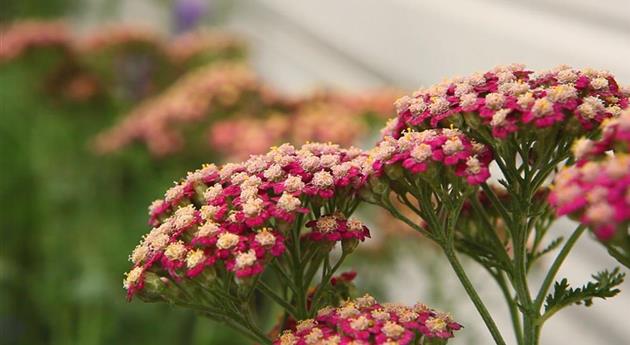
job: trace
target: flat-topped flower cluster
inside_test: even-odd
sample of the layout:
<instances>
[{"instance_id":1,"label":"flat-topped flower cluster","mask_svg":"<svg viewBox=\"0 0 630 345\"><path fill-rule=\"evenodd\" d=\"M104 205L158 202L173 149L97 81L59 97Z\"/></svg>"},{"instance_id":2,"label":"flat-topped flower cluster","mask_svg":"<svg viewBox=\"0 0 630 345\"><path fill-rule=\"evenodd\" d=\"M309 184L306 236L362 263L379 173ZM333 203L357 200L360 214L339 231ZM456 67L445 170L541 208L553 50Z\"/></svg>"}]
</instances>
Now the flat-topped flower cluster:
<instances>
[{"instance_id":1,"label":"flat-topped flower cluster","mask_svg":"<svg viewBox=\"0 0 630 345\"><path fill-rule=\"evenodd\" d=\"M555 186L550 196L550 202L556 208L559 215L568 215L589 226L601 241L609 241L620 236L627 236L630 222L630 111L624 111L619 118L607 120L602 126L602 137L597 140L583 138L576 141L573 146L573 152L576 159L576 164L565 168L557 175L554 182Z\"/></svg>"},{"instance_id":2,"label":"flat-topped flower cluster","mask_svg":"<svg viewBox=\"0 0 630 345\"><path fill-rule=\"evenodd\" d=\"M385 129L385 133L397 137L407 128L428 128L447 127L453 124L458 127L464 125L463 120L470 126L488 125L494 138L505 139L509 134L525 128L547 128L559 123L565 123L570 125L567 129L577 133L595 128L605 119L618 116L628 105L629 90L620 88L615 79L609 72L590 69L577 70L567 66L560 66L548 71L535 72L528 70L522 65L499 66L485 73L477 73L467 77L457 77L417 91L411 96L402 97L396 102L398 117Z\"/></svg>"},{"instance_id":3,"label":"flat-topped flower cluster","mask_svg":"<svg viewBox=\"0 0 630 345\"><path fill-rule=\"evenodd\" d=\"M0 30L0 37L2 37L2 44L0 44L0 62L5 62L19 57L26 53L29 49L39 47L50 47L57 46L66 49L70 46L70 42L71 38L67 28L62 22L50 21L52 22L28 21L14 23Z\"/></svg>"},{"instance_id":4,"label":"flat-topped flower cluster","mask_svg":"<svg viewBox=\"0 0 630 345\"><path fill-rule=\"evenodd\" d=\"M290 145L282 145L263 155L254 156L242 163L229 163L219 168L211 164L189 174L184 180L168 190L163 199L155 201L150 208L150 223L153 227L129 257L134 266L123 281L130 297L143 288L143 273L149 271L170 279L177 280L196 277L204 272L213 275L216 269L224 269L243 279L259 274L270 259L285 253L284 238L298 216L312 219L315 225L310 233L303 234L302 241L361 241L370 234L361 222L348 218L358 203L356 195L365 182L369 167L366 156L358 149L340 149L337 145L312 143L297 149ZM327 216L321 216L323 208L333 213Z\"/></svg>"},{"instance_id":5,"label":"flat-topped flower cluster","mask_svg":"<svg viewBox=\"0 0 630 345\"><path fill-rule=\"evenodd\" d=\"M398 94L390 90L384 90L382 94L370 99L368 94L352 94L320 91L297 96L285 94L271 87L258 78L252 70L240 63L221 63L191 71L162 93L139 104L114 125L98 134L94 141L96 152L106 154L122 150L136 142L146 146L152 156L163 157L174 154L200 142L208 144L201 148L228 158L244 159L250 155L264 153L268 147L283 143L330 142L349 147L367 134L371 116L381 121L393 111L392 103ZM233 141L233 132L252 140ZM389 107L384 106L385 99L389 100Z\"/></svg>"},{"instance_id":6,"label":"flat-topped flower cluster","mask_svg":"<svg viewBox=\"0 0 630 345\"><path fill-rule=\"evenodd\" d=\"M368 345L374 344L391 345L424 344L424 340L437 339L447 339L453 337L453 332L460 329L461 325L451 319L450 315L433 310L422 304L417 304L412 307L396 304L379 304L370 294L355 299L347 301L337 308L327 307L319 310L315 318L300 321L294 329L285 331L274 343L274 345L312 345L316 344L337 345L347 344Z\"/></svg>"},{"instance_id":7,"label":"flat-topped flower cluster","mask_svg":"<svg viewBox=\"0 0 630 345\"><path fill-rule=\"evenodd\" d=\"M202 121L207 113L212 110L221 110L235 105L244 94L257 94L263 103L268 105L279 102L278 98L259 83L254 73L243 64L235 63L222 63L197 69L183 77L161 94L142 103L129 114L116 126L99 134L95 141L96 150L105 153L119 149L137 140L145 141L151 153L159 156L175 152L183 146L185 139L178 128L184 124Z\"/></svg>"},{"instance_id":8,"label":"flat-topped flower cluster","mask_svg":"<svg viewBox=\"0 0 630 345\"><path fill-rule=\"evenodd\" d=\"M412 174L419 174L431 170L433 175L438 174L437 168L448 168L457 176L465 178L469 184L475 185L486 181L490 175L488 166L492 158L492 153L488 147L469 138L458 129L431 129L418 132L410 130L405 132L397 139L386 137L379 143L377 147L370 151L370 157L374 160L373 167L377 175L381 174L386 167L394 165L399 165Z\"/></svg>"}]
</instances>

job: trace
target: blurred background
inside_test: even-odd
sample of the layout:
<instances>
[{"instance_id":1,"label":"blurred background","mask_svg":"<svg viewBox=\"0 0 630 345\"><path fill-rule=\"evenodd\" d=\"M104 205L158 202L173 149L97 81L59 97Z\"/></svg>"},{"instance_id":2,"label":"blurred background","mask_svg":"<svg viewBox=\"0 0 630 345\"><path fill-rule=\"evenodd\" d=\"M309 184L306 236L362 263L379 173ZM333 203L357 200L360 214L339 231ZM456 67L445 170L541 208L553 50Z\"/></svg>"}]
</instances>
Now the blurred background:
<instances>
[{"instance_id":1,"label":"blurred background","mask_svg":"<svg viewBox=\"0 0 630 345\"><path fill-rule=\"evenodd\" d=\"M377 140L380 127L394 114L392 103L397 97L446 78L486 70L498 64L525 63L534 70L563 64L611 70L622 84L630 84L630 0L535 0L521 3L501 0L433 1L390 0L296 1L266 0L5 0L0 11L0 242L0 344L246 344L237 335L192 313L167 306L125 301L121 275L128 267L127 256L148 228L146 208L177 179L204 163L219 163L266 151L269 146L285 142L325 141L368 147ZM380 212L362 210L375 235L346 266L358 272L357 289L368 290L384 300L411 303L419 300L451 313L466 326L452 344L491 344L490 337L439 251ZM576 307L555 317L544 330L542 344L628 344L630 330L623 324L630 302L630 283L624 283L621 294L610 301L596 301L591 308ZM596 271L616 264L596 242L583 239L560 273L578 286ZM483 271L471 264L472 276L502 329L510 329L508 314L496 288ZM569 221L559 221L555 230L562 235L575 227Z\"/></svg>"}]
</instances>

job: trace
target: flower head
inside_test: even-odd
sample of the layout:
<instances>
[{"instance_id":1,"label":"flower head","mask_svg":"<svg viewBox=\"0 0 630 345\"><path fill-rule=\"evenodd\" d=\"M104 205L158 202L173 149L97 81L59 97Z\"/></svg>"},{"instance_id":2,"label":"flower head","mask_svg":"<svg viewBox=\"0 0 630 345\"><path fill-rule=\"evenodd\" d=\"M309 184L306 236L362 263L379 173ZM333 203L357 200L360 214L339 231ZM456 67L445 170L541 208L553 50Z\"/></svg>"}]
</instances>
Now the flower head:
<instances>
[{"instance_id":1,"label":"flower head","mask_svg":"<svg viewBox=\"0 0 630 345\"><path fill-rule=\"evenodd\" d=\"M71 44L69 34L65 24L58 22L34 21L20 21L12 24L0 30L0 35L2 38L2 43L0 46L0 63L12 60L22 55L31 49L45 47L60 47L63 49L69 49Z\"/></svg>"},{"instance_id":2,"label":"flower head","mask_svg":"<svg viewBox=\"0 0 630 345\"><path fill-rule=\"evenodd\" d=\"M298 215L312 212L303 205L314 207L313 200L318 201L335 196L328 204L336 208L332 223L326 226L324 220L318 222L320 226L305 235L314 240L326 239L333 241L362 240L369 236L367 228L357 220L347 220L342 214L351 212L348 205L355 205L358 192L365 182L367 176L363 173L364 155L354 149L344 150L335 145L312 143L297 149L289 145L273 148L266 154L254 156L242 163L228 163L221 167L208 165L192 173L169 189L163 199L153 203L150 209L151 224L155 227L143 239L130 256L135 267L175 280L194 279L207 271L212 272L216 264L221 263L239 279L246 279L261 273L270 259L285 254L284 233L293 223ZM136 271L124 281L130 295L140 290L142 276ZM304 164L314 160L318 161L316 165ZM323 236L315 238L314 233Z\"/></svg>"},{"instance_id":3,"label":"flower head","mask_svg":"<svg viewBox=\"0 0 630 345\"><path fill-rule=\"evenodd\" d=\"M301 344L396 344L404 345L409 344L419 337L425 337L429 339L448 339L453 337L453 332L460 329L461 325L452 320L447 314L437 312L428 308L417 308L400 305L381 305L370 296L366 295L360 299L347 301L338 308L327 307L318 312L316 318L299 322L294 329L285 331L279 338L274 341L274 345Z\"/></svg>"},{"instance_id":4,"label":"flower head","mask_svg":"<svg viewBox=\"0 0 630 345\"><path fill-rule=\"evenodd\" d=\"M589 226L601 241L610 242L628 235L627 229L630 225L630 110L626 110L617 118L606 120L602 125L602 135L600 139L594 140L583 138L575 141L572 148L577 164L566 167L555 177L553 190L549 197L550 202L556 209L557 215L567 215Z\"/></svg>"},{"instance_id":5,"label":"flower head","mask_svg":"<svg viewBox=\"0 0 630 345\"><path fill-rule=\"evenodd\" d=\"M330 241L332 242L344 240L355 239L362 241L370 237L369 229L360 221L356 219L345 219L341 214L336 214L332 215L326 215L307 223L307 227L311 228L311 232L306 235L310 240L317 241Z\"/></svg>"},{"instance_id":6,"label":"flower head","mask_svg":"<svg viewBox=\"0 0 630 345\"><path fill-rule=\"evenodd\" d=\"M377 174L381 174L388 167L394 167L399 166L413 174L419 174L424 173L431 169L443 168L452 170L455 175L463 177L471 184L478 184L484 181L490 176L488 166L492 157L491 150L469 138L457 129L437 129L433 130L426 130L421 132L407 131L398 140L388 136L374 149L369 152L374 161L373 167Z\"/></svg>"},{"instance_id":7,"label":"flower head","mask_svg":"<svg viewBox=\"0 0 630 345\"><path fill-rule=\"evenodd\" d=\"M559 123L575 123L579 126L568 126L567 131L579 128L583 131L592 129L607 118L615 117L620 110L628 107L628 96L621 90L612 76L605 71L579 70L566 67L536 73L521 66L498 66L483 74L478 73L466 78L457 78L417 92L410 96L406 96L396 101L398 117L396 122L389 125L385 135L391 135L398 139L408 127L419 129L446 127L453 123L460 123L458 118L462 116L471 120L466 124L478 122L487 127L495 138L503 139L513 132L530 128L547 128ZM440 97L436 97L435 91L439 90Z\"/></svg>"}]
</instances>

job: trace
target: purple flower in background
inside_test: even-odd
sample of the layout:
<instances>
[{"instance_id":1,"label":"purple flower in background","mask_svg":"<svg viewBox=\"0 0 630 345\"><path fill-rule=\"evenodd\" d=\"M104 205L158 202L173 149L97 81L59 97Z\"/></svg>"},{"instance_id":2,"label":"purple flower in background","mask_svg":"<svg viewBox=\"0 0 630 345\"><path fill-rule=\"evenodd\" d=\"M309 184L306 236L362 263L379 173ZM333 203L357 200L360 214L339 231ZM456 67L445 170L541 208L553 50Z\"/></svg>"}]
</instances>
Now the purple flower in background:
<instances>
[{"instance_id":1,"label":"purple flower in background","mask_svg":"<svg viewBox=\"0 0 630 345\"><path fill-rule=\"evenodd\" d=\"M174 2L173 13L176 33L180 34L194 29L199 23L201 18L206 14L207 8L206 0L175 0Z\"/></svg>"}]
</instances>

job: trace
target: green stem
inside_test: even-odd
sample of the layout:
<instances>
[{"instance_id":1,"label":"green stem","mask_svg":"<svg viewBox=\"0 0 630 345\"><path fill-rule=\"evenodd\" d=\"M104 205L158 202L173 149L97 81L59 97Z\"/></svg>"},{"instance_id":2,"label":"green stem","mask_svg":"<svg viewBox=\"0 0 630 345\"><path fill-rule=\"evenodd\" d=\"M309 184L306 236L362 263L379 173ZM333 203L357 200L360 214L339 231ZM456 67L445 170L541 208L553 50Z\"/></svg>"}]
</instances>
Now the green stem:
<instances>
[{"instance_id":1,"label":"green stem","mask_svg":"<svg viewBox=\"0 0 630 345\"><path fill-rule=\"evenodd\" d=\"M620 263L627 267L628 268L630 268L630 257L628 257L628 254L624 254L624 252L623 252L611 245L607 245L606 247L608 251L608 253ZM625 253L629 252L625 251Z\"/></svg>"},{"instance_id":2,"label":"green stem","mask_svg":"<svg viewBox=\"0 0 630 345\"><path fill-rule=\"evenodd\" d=\"M247 328L258 337L262 344L271 345L272 343L271 339L269 339L267 335L256 325L252 311L252 309L248 307L246 313L240 318L247 324Z\"/></svg>"},{"instance_id":3,"label":"green stem","mask_svg":"<svg viewBox=\"0 0 630 345\"><path fill-rule=\"evenodd\" d=\"M383 207L387 210L396 218L401 220L408 225L413 229L426 236L432 239L433 237L431 233L414 222L405 216L396 209L387 198L387 196L381 200L381 203L376 203L377 206ZM421 216L424 213L416 213Z\"/></svg>"},{"instance_id":4,"label":"green stem","mask_svg":"<svg viewBox=\"0 0 630 345\"><path fill-rule=\"evenodd\" d=\"M298 316L299 312L289 303L275 293L272 288L271 288L265 283L261 280L256 286L259 290L263 294L271 299L283 308L285 311L298 320L302 319Z\"/></svg>"},{"instance_id":5,"label":"green stem","mask_svg":"<svg viewBox=\"0 0 630 345\"><path fill-rule=\"evenodd\" d=\"M539 311L542 306L544 299L552 284L556 276L559 269L572 248L579 238L584 232L587 228L583 225L579 225L565 244L555 259L546 275L544 280L538 293L534 303L536 310Z\"/></svg>"},{"instance_id":6,"label":"green stem","mask_svg":"<svg viewBox=\"0 0 630 345\"><path fill-rule=\"evenodd\" d=\"M508 305L508 307L514 330L516 339L518 345L523 345L524 341L522 327L520 317L515 301L515 299L510 291L509 287L503 272L500 271L496 274L492 274L500 287Z\"/></svg>"},{"instance_id":7,"label":"green stem","mask_svg":"<svg viewBox=\"0 0 630 345\"><path fill-rule=\"evenodd\" d=\"M272 262L271 267L278 275L283 281L284 284L295 294L297 289L296 288L291 279L277 259L273 259Z\"/></svg>"},{"instance_id":8,"label":"green stem","mask_svg":"<svg viewBox=\"0 0 630 345\"><path fill-rule=\"evenodd\" d=\"M526 345L532 345L537 344L535 328L536 321L538 317L538 313L534 310L527 279L527 250L526 245L528 234L528 221L527 223L528 206L525 211L518 214L516 218L515 226L513 229L514 239L513 243L514 247L514 273L512 279L514 286L520 301L523 312L524 330L524 340Z\"/></svg>"},{"instance_id":9,"label":"green stem","mask_svg":"<svg viewBox=\"0 0 630 345\"><path fill-rule=\"evenodd\" d=\"M295 298L296 307L294 317L298 320L304 319L307 317L306 296L308 287L304 287L304 267L302 266L300 232L303 220L303 215L299 215L295 226L292 231L292 244L289 249L293 259L293 279L297 292Z\"/></svg>"},{"instance_id":10,"label":"green stem","mask_svg":"<svg viewBox=\"0 0 630 345\"><path fill-rule=\"evenodd\" d=\"M484 183L480 185L484 191L493 205L501 215L501 216L508 225L511 220L511 218L509 213L502 202L500 201L493 190L485 183Z\"/></svg>"},{"instance_id":11,"label":"green stem","mask_svg":"<svg viewBox=\"0 0 630 345\"><path fill-rule=\"evenodd\" d=\"M501 240L498 236L495 227L491 222L487 214L479 202L477 196L473 195L470 199L474 211L478 213L485 226L481 228L486 231L490 237L494 246L496 250L500 255L500 259L502 260L503 264L508 265L510 261L510 259Z\"/></svg>"},{"instance_id":12,"label":"green stem","mask_svg":"<svg viewBox=\"0 0 630 345\"><path fill-rule=\"evenodd\" d=\"M175 304L183 307L192 309L206 316L212 320L223 323L232 328L241 334L258 343L267 345L271 345L272 343L270 339L259 331L248 322L243 322L238 315L230 316L223 313L222 311L208 307L182 302L175 302Z\"/></svg>"},{"instance_id":13,"label":"green stem","mask_svg":"<svg viewBox=\"0 0 630 345\"><path fill-rule=\"evenodd\" d=\"M461 283L484 321L494 340L497 345L506 345L504 340L489 312L469 279L457 257L452 247L446 246L442 246L445 254Z\"/></svg>"},{"instance_id":14,"label":"green stem","mask_svg":"<svg viewBox=\"0 0 630 345\"><path fill-rule=\"evenodd\" d=\"M319 300L321 297L321 295L325 289L330 283L330 280L334 274L339 268L345 259L348 253L343 253L340 258L334 266L327 273L327 274L322 277L322 280L316 290L313 296L312 303L312 311L318 311Z\"/></svg>"}]
</instances>

